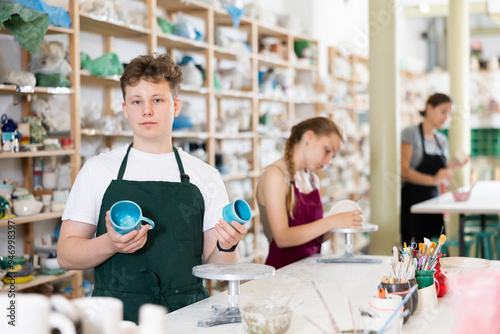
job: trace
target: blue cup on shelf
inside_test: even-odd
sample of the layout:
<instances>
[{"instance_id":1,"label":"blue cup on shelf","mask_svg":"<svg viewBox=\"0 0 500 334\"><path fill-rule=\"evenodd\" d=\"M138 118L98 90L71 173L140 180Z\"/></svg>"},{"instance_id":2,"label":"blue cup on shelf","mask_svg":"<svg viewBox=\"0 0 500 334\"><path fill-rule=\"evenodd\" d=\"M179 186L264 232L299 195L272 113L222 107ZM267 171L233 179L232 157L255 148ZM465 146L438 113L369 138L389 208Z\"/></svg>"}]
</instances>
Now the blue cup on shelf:
<instances>
[{"instance_id":1,"label":"blue cup on shelf","mask_svg":"<svg viewBox=\"0 0 500 334\"><path fill-rule=\"evenodd\" d=\"M241 199L234 201L225 206L222 210L222 216L224 220L230 224L233 220L241 224L245 224L252 218L252 214L251 209L247 202Z\"/></svg>"},{"instance_id":2,"label":"blue cup on shelf","mask_svg":"<svg viewBox=\"0 0 500 334\"><path fill-rule=\"evenodd\" d=\"M110 218L111 224L115 231L121 234L125 234L131 232L131 231L140 229L143 221L151 225L151 229L155 228L155 223L151 219L147 218L142 215L142 211L139 205L132 201L124 200L117 202L113 204L110 210Z\"/></svg>"}]
</instances>

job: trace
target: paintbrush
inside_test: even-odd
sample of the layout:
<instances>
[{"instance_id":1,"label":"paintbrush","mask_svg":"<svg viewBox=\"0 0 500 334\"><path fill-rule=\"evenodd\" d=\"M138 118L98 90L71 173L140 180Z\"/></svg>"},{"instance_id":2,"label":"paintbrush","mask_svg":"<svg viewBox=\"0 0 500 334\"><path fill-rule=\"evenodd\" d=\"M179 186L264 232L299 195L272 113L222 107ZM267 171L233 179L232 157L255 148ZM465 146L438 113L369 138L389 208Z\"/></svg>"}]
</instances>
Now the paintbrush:
<instances>
[{"instance_id":1,"label":"paintbrush","mask_svg":"<svg viewBox=\"0 0 500 334\"><path fill-rule=\"evenodd\" d=\"M426 270L427 267L430 261L432 249L431 247L428 247L426 255L423 263L422 270Z\"/></svg>"},{"instance_id":2,"label":"paintbrush","mask_svg":"<svg viewBox=\"0 0 500 334\"><path fill-rule=\"evenodd\" d=\"M437 260L439 253L440 250L442 246L445 242L446 240L446 236L443 234L439 237L438 244L432 255L430 263L429 262L428 267L432 267Z\"/></svg>"},{"instance_id":3,"label":"paintbrush","mask_svg":"<svg viewBox=\"0 0 500 334\"><path fill-rule=\"evenodd\" d=\"M422 263L422 267L420 268L425 268L425 264L427 260L427 255L430 250L431 245L432 245L431 241L427 238L424 238L424 242L425 246L424 250L424 254L423 254L425 257Z\"/></svg>"}]
</instances>

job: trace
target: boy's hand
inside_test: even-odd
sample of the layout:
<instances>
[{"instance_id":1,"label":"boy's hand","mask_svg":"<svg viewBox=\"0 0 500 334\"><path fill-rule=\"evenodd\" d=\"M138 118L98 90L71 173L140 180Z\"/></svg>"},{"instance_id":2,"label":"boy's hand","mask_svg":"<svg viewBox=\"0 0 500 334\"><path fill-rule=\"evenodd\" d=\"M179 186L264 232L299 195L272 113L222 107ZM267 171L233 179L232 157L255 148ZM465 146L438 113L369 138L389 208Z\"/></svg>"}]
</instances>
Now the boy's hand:
<instances>
[{"instance_id":1,"label":"boy's hand","mask_svg":"<svg viewBox=\"0 0 500 334\"><path fill-rule=\"evenodd\" d=\"M242 240L247 231L246 227L236 221L231 222L231 225L223 219L221 218L215 226L215 234L221 248L226 249L230 249L240 241Z\"/></svg>"},{"instance_id":2,"label":"boy's hand","mask_svg":"<svg viewBox=\"0 0 500 334\"><path fill-rule=\"evenodd\" d=\"M139 230L135 230L123 235L116 232L111 225L109 215L109 211L108 209L105 219L106 221L107 235L111 243L113 248L119 253L132 253L142 248L147 240L147 232L150 228L150 225L148 224L143 225Z\"/></svg>"}]
</instances>

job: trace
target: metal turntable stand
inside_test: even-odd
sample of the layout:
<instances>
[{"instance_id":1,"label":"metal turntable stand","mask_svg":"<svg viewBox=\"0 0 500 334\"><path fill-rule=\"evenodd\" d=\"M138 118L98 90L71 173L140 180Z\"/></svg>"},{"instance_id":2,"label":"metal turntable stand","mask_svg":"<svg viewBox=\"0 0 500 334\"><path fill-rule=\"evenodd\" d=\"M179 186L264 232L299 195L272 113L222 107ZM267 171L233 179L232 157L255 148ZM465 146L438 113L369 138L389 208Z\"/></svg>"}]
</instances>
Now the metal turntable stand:
<instances>
[{"instance_id":1,"label":"metal turntable stand","mask_svg":"<svg viewBox=\"0 0 500 334\"><path fill-rule=\"evenodd\" d=\"M379 263L383 262L380 259L364 257L356 256L353 252L353 239L354 233L369 232L373 232L378 230L378 225L368 224L362 224L362 230L353 229L349 228L341 228L333 229L332 232L345 233L345 254L339 257L323 258L318 259L317 262L324 263Z\"/></svg>"},{"instance_id":2,"label":"metal turntable stand","mask_svg":"<svg viewBox=\"0 0 500 334\"><path fill-rule=\"evenodd\" d=\"M240 280L246 280L257 279L275 275L275 268L267 265L251 263L218 263L216 264L206 264L193 267L192 271L193 275L202 278L207 279L224 280L228 281L228 306L224 307L217 305L212 305L211 308L214 315L211 317L198 322L198 327L209 327L224 324L241 322L240 310L239 308Z\"/></svg>"}]
</instances>

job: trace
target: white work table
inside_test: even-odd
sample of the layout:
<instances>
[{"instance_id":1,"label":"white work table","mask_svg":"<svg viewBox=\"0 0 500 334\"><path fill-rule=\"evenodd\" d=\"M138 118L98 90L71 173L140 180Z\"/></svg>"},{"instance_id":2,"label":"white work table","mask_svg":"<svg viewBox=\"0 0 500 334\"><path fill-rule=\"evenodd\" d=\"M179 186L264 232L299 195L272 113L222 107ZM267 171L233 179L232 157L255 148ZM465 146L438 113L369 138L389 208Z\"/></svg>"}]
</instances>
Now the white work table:
<instances>
[{"instance_id":1,"label":"white work table","mask_svg":"<svg viewBox=\"0 0 500 334\"><path fill-rule=\"evenodd\" d=\"M467 201L459 202L455 200L452 193L448 192L435 198L414 205L410 208L412 213L432 214L441 213L455 213L460 215L459 236L460 245L459 252L460 256L464 256L465 252L464 238L465 214L481 214L482 226L484 228L486 214L500 214L500 181L479 181L472 190L470 197Z\"/></svg>"},{"instance_id":2,"label":"white work table","mask_svg":"<svg viewBox=\"0 0 500 334\"><path fill-rule=\"evenodd\" d=\"M352 321L348 305L347 296L349 296L354 314L357 328L364 328L364 317L360 316L359 307L367 308L369 298L377 295L377 288L383 275L389 274L386 263L391 257L376 257L383 260L380 264L364 263L317 263L318 256L313 256L277 270L274 276L254 280L241 284L240 293L240 308L249 303L258 303L285 304L293 293L289 306L296 307L293 311L292 323L287 333L320 333L321 331L310 322L307 317L328 333L332 332L328 312L324 307L311 282L313 280L326 301L333 317L341 330L348 330L353 328ZM166 315L165 319L168 332L175 333L200 333L211 334L237 333L246 334L241 323L228 324L205 328L197 326L198 321L212 316L211 305L227 306L228 302L227 291L196 303ZM437 333L441 334L452 333L455 314L452 306L453 300L452 295L439 298L439 306L437 310L423 314L418 311L412 315L408 322L403 325L403 333L424 333L428 334ZM495 267L500 270L500 261L495 261Z\"/></svg>"}]
</instances>

